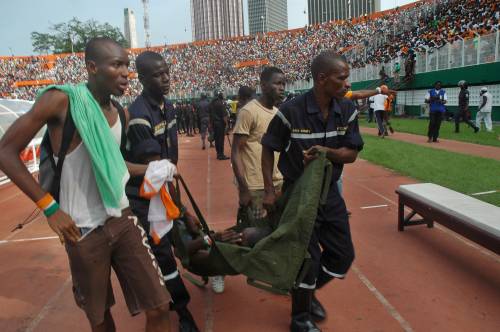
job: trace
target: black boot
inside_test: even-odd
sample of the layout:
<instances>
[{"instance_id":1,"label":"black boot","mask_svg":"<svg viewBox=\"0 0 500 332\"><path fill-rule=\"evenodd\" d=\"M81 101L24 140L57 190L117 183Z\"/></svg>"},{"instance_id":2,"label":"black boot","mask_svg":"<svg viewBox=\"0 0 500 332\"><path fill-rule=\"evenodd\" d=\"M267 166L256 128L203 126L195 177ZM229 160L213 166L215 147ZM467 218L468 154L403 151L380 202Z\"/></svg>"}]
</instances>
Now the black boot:
<instances>
[{"instance_id":1,"label":"black boot","mask_svg":"<svg viewBox=\"0 0 500 332\"><path fill-rule=\"evenodd\" d=\"M315 290L312 295L311 310L311 314L312 318L315 322L319 322L324 320L327 316L326 311L315 295ZM316 290L320 289L332 280L333 280L333 277L325 273L324 271L320 270L316 283Z\"/></svg>"},{"instance_id":2,"label":"black boot","mask_svg":"<svg viewBox=\"0 0 500 332\"><path fill-rule=\"evenodd\" d=\"M174 278L165 282L166 287L170 294L172 298L171 306L171 310L175 310L179 317L179 331L182 332L199 332L199 331L193 318L187 307L190 300L189 294L180 276Z\"/></svg>"},{"instance_id":3,"label":"black boot","mask_svg":"<svg viewBox=\"0 0 500 332\"><path fill-rule=\"evenodd\" d=\"M313 293L312 297L311 306L311 318L316 322L320 322L326 319L326 311L320 302L316 297L314 293Z\"/></svg>"},{"instance_id":4,"label":"black boot","mask_svg":"<svg viewBox=\"0 0 500 332\"><path fill-rule=\"evenodd\" d=\"M193 317L192 316L188 309L186 307L181 309L177 309L176 311L179 317L179 332L199 332L199 329L198 329Z\"/></svg>"},{"instance_id":5,"label":"black boot","mask_svg":"<svg viewBox=\"0 0 500 332\"><path fill-rule=\"evenodd\" d=\"M313 290L300 288L292 290L292 319L290 327L290 332L322 332L315 324L311 317L310 310L311 312L311 303L313 294Z\"/></svg>"}]
</instances>

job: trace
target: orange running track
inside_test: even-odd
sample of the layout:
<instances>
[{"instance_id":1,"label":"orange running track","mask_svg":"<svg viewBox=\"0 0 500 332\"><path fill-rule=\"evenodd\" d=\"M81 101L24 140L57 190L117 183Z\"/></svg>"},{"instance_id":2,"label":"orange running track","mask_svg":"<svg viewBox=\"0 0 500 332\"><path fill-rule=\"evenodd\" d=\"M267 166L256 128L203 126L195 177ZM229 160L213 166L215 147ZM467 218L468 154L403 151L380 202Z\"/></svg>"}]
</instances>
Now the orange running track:
<instances>
[{"instance_id":1,"label":"orange running track","mask_svg":"<svg viewBox=\"0 0 500 332\"><path fill-rule=\"evenodd\" d=\"M450 331L456 332L485 331L500 331L500 257L437 225L433 230L424 226L411 228L402 233L397 232L397 211L395 190L398 185L415 181L364 161L359 160L345 169L344 190L348 207L352 211L351 226L357 256L352 269L345 280L333 282L319 292L318 296L328 310L329 318L319 326L325 331ZM41 217L21 230L11 233L11 229L34 211L34 205L13 185L0 187L0 331L70 331L74 332L90 330L83 312L77 308L73 300L67 260L64 249ZM241 277L226 277L226 288L224 294L216 295L208 288L199 288L186 281L192 297L190 307L202 331L288 331L290 304L289 297L273 295L246 285L246 279ZM216 161L214 149L202 151L198 137L191 138L181 137L180 169L211 226L219 230L233 224L237 206L237 197L229 161ZM144 315L130 317L115 278L113 277L117 303L112 311L119 331L143 331ZM171 313L172 331L177 331L177 316Z\"/></svg>"}]
</instances>

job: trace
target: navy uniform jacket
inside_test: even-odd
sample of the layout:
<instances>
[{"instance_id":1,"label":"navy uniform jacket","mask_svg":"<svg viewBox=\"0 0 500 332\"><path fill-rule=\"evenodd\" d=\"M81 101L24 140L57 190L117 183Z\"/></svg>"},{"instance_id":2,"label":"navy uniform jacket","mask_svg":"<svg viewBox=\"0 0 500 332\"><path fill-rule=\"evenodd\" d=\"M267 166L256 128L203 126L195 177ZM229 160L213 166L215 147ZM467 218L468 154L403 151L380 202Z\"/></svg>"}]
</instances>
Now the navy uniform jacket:
<instances>
[{"instance_id":1,"label":"navy uniform jacket","mask_svg":"<svg viewBox=\"0 0 500 332\"><path fill-rule=\"evenodd\" d=\"M175 115L175 111L172 104L166 98L164 101L164 108L162 111L158 104L144 92L130 105L128 110L130 115L129 124L127 134L127 152L126 160L134 163L145 164L144 160L150 156L159 155L161 159L168 159L175 164L177 164L178 158L178 147L177 128ZM138 191L143 179L142 177L132 177L127 184L127 195L130 197L138 197Z\"/></svg>"},{"instance_id":2,"label":"navy uniform jacket","mask_svg":"<svg viewBox=\"0 0 500 332\"><path fill-rule=\"evenodd\" d=\"M227 115L226 109L223 100L217 98L212 101L210 105L210 110L209 110L211 122L214 123L220 124L224 124L224 118L228 116Z\"/></svg>"},{"instance_id":3,"label":"navy uniform jacket","mask_svg":"<svg viewBox=\"0 0 500 332\"><path fill-rule=\"evenodd\" d=\"M469 104L469 93L468 89L461 89L458 99L459 109L461 111L465 110L466 108Z\"/></svg>"},{"instance_id":4,"label":"navy uniform jacket","mask_svg":"<svg viewBox=\"0 0 500 332\"><path fill-rule=\"evenodd\" d=\"M278 167L284 177L286 183L294 183L304 172L303 152L313 146L318 145L333 148L345 147L360 151L364 144L360 134L357 118L358 112L350 99L332 100L329 116L325 123L323 116L316 102L313 91L310 91L283 104L270 123L266 133L263 137L261 143L275 151L280 152ZM336 183L342 172L343 164L334 163L333 176L327 201L337 203L342 200L337 188Z\"/></svg>"},{"instance_id":5,"label":"navy uniform jacket","mask_svg":"<svg viewBox=\"0 0 500 332\"><path fill-rule=\"evenodd\" d=\"M199 119L204 119L209 118L209 110L210 104L207 99L201 99L197 105L197 107L198 115Z\"/></svg>"}]
</instances>

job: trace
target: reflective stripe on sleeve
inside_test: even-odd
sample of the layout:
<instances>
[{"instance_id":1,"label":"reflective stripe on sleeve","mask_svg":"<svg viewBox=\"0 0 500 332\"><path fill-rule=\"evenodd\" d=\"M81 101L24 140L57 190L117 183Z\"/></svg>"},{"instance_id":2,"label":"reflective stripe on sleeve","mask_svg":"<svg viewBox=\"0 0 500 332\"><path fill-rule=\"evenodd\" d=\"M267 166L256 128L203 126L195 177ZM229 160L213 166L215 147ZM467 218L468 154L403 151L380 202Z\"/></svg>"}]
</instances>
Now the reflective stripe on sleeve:
<instances>
[{"instance_id":1,"label":"reflective stripe on sleeve","mask_svg":"<svg viewBox=\"0 0 500 332\"><path fill-rule=\"evenodd\" d=\"M282 121L283 123L287 128L291 129L291 125L290 123L283 114L279 111L277 111L276 114Z\"/></svg>"},{"instance_id":2,"label":"reflective stripe on sleeve","mask_svg":"<svg viewBox=\"0 0 500 332\"><path fill-rule=\"evenodd\" d=\"M352 122L353 121L354 121L358 114L359 113L358 110L355 110L348 120L348 123Z\"/></svg>"},{"instance_id":3,"label":"reflective stripe on sleeve","mask_svg":"<svg viewBox=\"0 0 500 332\"><path fill-rule=\"evenodd\" d=\"M144 125L150 128L151 128L151 124L147 120L139 118L136 118L129 121L129 127L133 125Z\"/></svg>"}]
</instances>

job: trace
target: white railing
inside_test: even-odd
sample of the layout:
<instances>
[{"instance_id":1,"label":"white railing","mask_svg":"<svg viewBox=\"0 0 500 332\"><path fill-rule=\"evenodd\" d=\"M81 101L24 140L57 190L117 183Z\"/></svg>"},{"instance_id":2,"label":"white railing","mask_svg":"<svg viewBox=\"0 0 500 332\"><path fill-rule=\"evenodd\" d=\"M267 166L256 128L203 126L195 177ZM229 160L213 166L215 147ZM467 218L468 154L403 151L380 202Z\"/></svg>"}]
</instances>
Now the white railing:
<instances>
[{"instance_id":1,"label":"white railing","mask_svg":"<svg viewBox=\"0 0 500 332\"><path fill-rule=\"evenodd\" d=\"M465 39L460 39L452 43L448 43L438 49L428 49L424 52L416 53L415 73L422 73L488 63L496 62L500 61L500 55L499 51L500 45L500 31L496 31L482 36L477 35L473 38ZM360 68L353 68L351 71L351 82L357 82L369 80L375 80L380 78L379 72L383 65L386 74L390 77L394 77L393 72L396 61L401 65L400 77L405 77L404 58L398 57L386 63L374 65L370 64Z\"/></svg>"},{"instance_id":2,"label":"white railing","mask_svg":"<svg viewBox=\"0 0 500 332\"><path fill-rule=\"evenodd\" d=\"M446 44L440 48L429 48L424 52L415 53L415 73L422 73L488 63L500 61L500 31L496 31L482 36L477 35L473 38L467 39L460 39L452 43ZM400 56L386 63L370 64L360 68L352 68L350 78L351 82L357 82L380 79L380 72L382 68L389 77L394 77L394 68L397 61L400 65L400 71L399 76L401 80L406 75L405 70L405 58ZM286 84L286 91L306 90L312 87L312 80L301 80ZM169 97L176 99L180 98L184 99L199 98L201 91L197 91L190 93L183 93L173 94ZM226 88L222 91L225 96L237 95L238 88Z\"/></svg>"}]
</instances>

